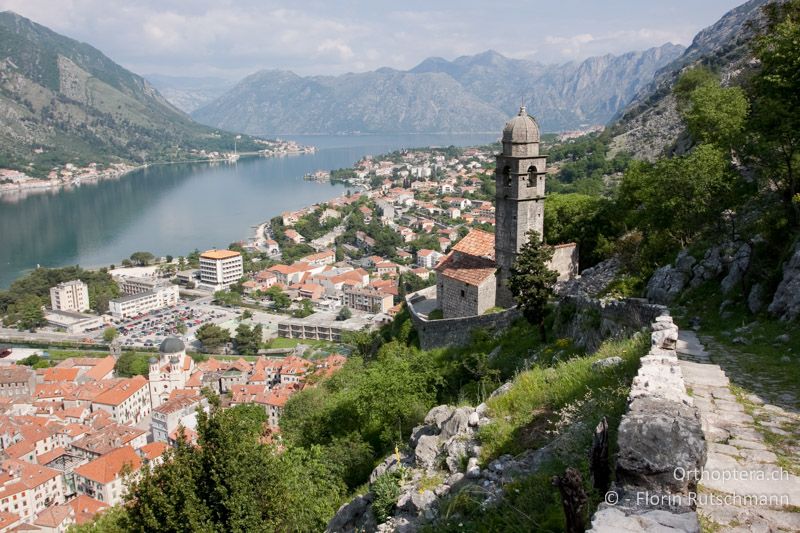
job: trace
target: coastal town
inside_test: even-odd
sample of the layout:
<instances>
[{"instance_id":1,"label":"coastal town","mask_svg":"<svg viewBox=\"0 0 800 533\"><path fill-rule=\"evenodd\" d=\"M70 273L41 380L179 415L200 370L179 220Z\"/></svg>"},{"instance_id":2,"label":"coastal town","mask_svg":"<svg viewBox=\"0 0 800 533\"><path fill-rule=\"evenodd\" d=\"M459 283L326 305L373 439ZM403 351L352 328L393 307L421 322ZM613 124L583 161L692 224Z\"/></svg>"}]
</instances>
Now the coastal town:
<instances>
[{"instance_id":1,"label":"coastal town","mask_svg":"<svg viewBox=\"0 0 800 533\"><path fill-rule=\"evenodd\" d=\"M119 291L101 310L93 302L91 286L77 278L50 286L50 304L42 310L41 323L25 330L3 328L3 337L34 344L71 343L94 350L63 358L51 358L51 350L13 345L0 350L0 394L4 485L0 492L0 529L30 524L44 531L65 531L69 525L89 522L97 512L122 502L127 486L142 468L152 468L179 439L194 444L198 412L209 410L209 394L219 396L222 408L255 403L266 410L269 437L280 443L279 421L284 405L293 394L342 368L349 354L348 336L381 327L402 310L404 295L435 285L437 267L467 234L490 235L495 224L493 147L410 150L360 159L353 168L317 174L329 180L332 174L348 186L347 194L298 210L285 212L258 226L250 239L183 257L157 257L141 252L106 271ZM121 363L133 353L148 360L133 376Z\"/></svg>"}]
</instances>

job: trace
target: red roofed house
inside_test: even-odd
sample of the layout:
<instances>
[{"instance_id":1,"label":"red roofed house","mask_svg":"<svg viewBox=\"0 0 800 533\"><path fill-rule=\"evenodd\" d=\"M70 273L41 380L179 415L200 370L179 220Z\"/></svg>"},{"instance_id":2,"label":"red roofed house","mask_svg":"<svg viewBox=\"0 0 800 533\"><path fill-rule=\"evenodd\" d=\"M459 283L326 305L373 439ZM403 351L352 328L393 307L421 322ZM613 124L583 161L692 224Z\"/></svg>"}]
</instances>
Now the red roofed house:
<instances>
[{"instance_id":1,"label":"red roofed house","mask_svg":"<svg viewBox=\"0 0 800 533\"><path fill-rule=\"evenodd\" d=\"M457 244L443 261L435 267L438 274L437 287L437 300L445 318L452 318L479 315L495 306L496 284L495 272L497 268L495 261L495 235L474 229Z\"/></svg>"},{"instance_id":2,"label":"red roofed house","mask_svg":"<svg viewBox=\"0 0 800 533\"><path fill-rule=\"evenodd\" d=\"M148 380L141 375L126 379L122 379L115 385L94 398L92 405L92 410L106 410L118 424L134 426L151 412L151 401Z\"/></svg>"},{"instance_id":3,"label":"red roofed house","mask_svg":"<svg viewBox=\"0 0 800 533\"><path fill-rule=\"evenodd\" d=\"M82 494L71 500L67 503L74 509L76 524L80 525L92 521L97 513L110 506L106 504L88 496Z\"/></svg>"},{"instance_id":4,"label":"red roofed house","mask_svg":"<svg viewBox=\"0 0 800 533\"><path fill-rule=\"evenodd\" d=\"M142 464L142 460L133 448L129 446L125 446L116 449L90 462L75 469L76 484L78 492L86 495L113 506L123 501L123 497L127 489L126 485L123 479L125 471L137 472Z\"/></svg>"},{"instance_id":5,"label":"red roofed house","mask_svg":"<svg viewBox=\"0 0 800 533\"><path fill-rule=\"evenodd\" d=\"M51 505L57 505L64 502L64 490L62 473L57 470L12 459L8 459L2 462L0 469L0 512L16 514L25 522L31 522L35 516Z\"/></svg>"}]
</instances>

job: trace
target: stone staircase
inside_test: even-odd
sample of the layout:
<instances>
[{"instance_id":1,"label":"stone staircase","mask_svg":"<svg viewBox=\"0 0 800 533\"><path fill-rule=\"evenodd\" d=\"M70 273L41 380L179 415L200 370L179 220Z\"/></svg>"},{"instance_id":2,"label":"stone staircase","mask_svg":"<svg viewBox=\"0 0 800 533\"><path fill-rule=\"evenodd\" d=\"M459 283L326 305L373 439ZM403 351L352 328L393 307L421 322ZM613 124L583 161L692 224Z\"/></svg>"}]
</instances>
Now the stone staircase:
<instances>
[{"instance_id":1,"label":"stone staircase","mask_svg":"<svg viewBox=\"0 0 800 533\"><path fill-rule=\"evenodd\" d=\"M694 332L681 330L676 348L686 388L700 414L703 431L708 445L707 459L702 473L698 473L697 510L704 530L736 533L743 532L800 532L800 478L779 466L779 459L765 441L763 432L758 430L754 418L747 410L747 402L759 405L762 410L771 411L761 398L749 397L744 402L733 393L730 381L720 366L713 363L709 354ZM780 411L784 418L798 416L775 407L772 412Z\"/></svg>"}]
</instances>

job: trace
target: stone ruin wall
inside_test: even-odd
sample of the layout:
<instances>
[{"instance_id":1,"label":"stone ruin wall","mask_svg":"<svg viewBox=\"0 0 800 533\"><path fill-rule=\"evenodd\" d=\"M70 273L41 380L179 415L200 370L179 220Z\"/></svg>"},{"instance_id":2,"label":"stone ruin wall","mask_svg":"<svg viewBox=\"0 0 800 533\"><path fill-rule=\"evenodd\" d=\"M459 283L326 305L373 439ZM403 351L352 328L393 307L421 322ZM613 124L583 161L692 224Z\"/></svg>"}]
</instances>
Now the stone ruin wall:
<instances>
[{"instance_id":1,"label":"stone ruin wall","mask_svg":"<svg viewBox=\"0 0 800 533\"><path fill-rule=\"evenodd\" d=\"M678 329L664 308L652 324L651 349L641 360L638 375L634 378L628 400L628 408L620 423L617 436L618 448L615 482L592 518L591 533L616 533L620 531L673 531L700 532L700 525L691 495L696 491L697 477L691 474L701 471L706 459L706 444L698 411L687 392L676 352Z\"/></svg>"}]
</instances>

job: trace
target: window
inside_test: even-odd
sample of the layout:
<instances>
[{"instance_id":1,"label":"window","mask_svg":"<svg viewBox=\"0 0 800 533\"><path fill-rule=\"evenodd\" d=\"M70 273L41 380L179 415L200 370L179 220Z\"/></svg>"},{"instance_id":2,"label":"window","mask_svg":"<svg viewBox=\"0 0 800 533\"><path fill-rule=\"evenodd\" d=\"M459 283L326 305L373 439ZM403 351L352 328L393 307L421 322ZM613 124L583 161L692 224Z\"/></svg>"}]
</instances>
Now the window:
<instances>
[{"instance_id":1,"label":"window","mask_svg":"<svg viewBox=\"0 0 800 533\"><path fill-rule=\"evenodd\" d=\"M532 187L536 186L537 174L537 170L535 166L530 166L528 169L528 180L527 185L528 187Z\"/></svg>"},{"instance_id":2,"label":"window","mask_svg":"<svg viewBox=\"0 0 800 533\"><path fill-rule=\"evenodd\" d=\"M464 298L465 296L465 290L463 289L461 289L461 297Z\"/></svg>"},{"instance_id":3,"label":"window","mask_svg":"<svg viewBox=\"0 0 800 533\"><path fill-rule=\"evenodd\" d=\"M507 165L503 168L503 172L504 182L506 187L510 187L511 185L510 167Z\"/></svg>"}]
</instances>

